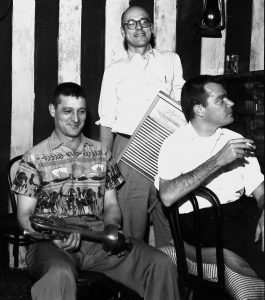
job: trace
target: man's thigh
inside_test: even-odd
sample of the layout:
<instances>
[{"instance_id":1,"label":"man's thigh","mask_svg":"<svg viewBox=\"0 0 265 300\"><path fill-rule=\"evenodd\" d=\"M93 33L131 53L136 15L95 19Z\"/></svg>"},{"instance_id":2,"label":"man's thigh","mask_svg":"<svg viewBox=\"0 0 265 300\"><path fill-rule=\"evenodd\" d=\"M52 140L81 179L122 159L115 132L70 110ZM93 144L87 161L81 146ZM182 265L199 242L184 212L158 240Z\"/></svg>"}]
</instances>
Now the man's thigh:
<instances>
[{"instance_id":1,"label":"man's thigh","mask_svg":"<svg viewBox=\"0 0 265 300\"><path fill-rule=\"evenodd\" d=\"M123 218L123 230L125 234L142 240L144 238L147 221L147 216L148 202L151 186L151 182L135 170L130 167L122 162L120 162L119 167L121 172L125 179L124 184L117 190L119 204L122 212Z\"/></svg>"},{"instance_id":2,"label":"man's thigh","mask_svg":"<svg viewBox=\"0 0 265 300\"><path fill-rule=\"evenodd\" d=\"M177 278L174 278L177 274L176 268L169 257L159 250L135 239L129 238L133 244L132 250L126 252L124 256L119 257L116 255L109 255L105 252L100 244L95 244L91 247L88 242L86 246L90 248L90 254L85 257L84 262L81 268L84 270L94 271L103 273L114 280L123 284L136 292L143 297L146 291L146 286L147 284L155 290L157 288L162 290L163 285L167 282L173 281L177 283ZM88 253L84 244L83 252ZM176 283L172 283L172 289L178 289L173 285Z\"/></svg>"},{"instance_id":3,"label":"man's thigh","mask_svg":"<svg viewBox=\"0 0 265 300\"><path fill-rule=\"evenodd\" d=\"M78 258L63 250L58 248L50 242L45 241L43 242L38 242L31 244L27 252L26 257L26 261L31 274L35 277L39 278L48 271L51 267L66 268L70 268L75 278L77 278L78 274L77 269L80 264Z\"/></svg>"}]
</instances>

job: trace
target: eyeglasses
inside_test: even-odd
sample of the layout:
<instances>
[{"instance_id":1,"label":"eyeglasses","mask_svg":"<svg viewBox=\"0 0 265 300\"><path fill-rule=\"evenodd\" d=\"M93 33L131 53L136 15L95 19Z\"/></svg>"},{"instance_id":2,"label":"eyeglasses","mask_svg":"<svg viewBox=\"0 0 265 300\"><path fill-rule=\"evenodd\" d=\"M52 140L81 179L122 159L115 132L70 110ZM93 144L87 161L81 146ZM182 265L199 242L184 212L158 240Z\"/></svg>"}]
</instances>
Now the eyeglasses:
<instances>
[{"instance_id":1,"label":"eyeglasses","mask_svg":"<svg viewBox=\"0 0 265 300\"><path fill-rule=\"evenodd\" d=\"M136 29L138 23L140 24L142 28L146 28L151 26L151 22L152 23L150 19L146 18L143 18L137 21L132 19L130 20L129 20L123 24L123 28L126 25L129 30L133 30Z\"/></svg>"}]
</instances>

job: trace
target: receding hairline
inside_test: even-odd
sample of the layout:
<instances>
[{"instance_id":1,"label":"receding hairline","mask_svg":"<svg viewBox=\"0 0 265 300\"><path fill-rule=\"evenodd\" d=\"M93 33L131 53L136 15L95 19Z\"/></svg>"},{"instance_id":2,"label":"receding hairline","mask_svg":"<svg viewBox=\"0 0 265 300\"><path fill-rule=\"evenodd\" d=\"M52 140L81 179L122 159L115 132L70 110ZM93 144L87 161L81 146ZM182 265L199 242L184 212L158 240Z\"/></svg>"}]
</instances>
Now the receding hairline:
<instances>
[{"instance_id":1,"label":"receding hairline","mask_svg":"<svg viewBox=\"0 0 265 300\"><path fill-rule=\"evenodd\" d=\"M127 13L134 9L139 9L143 11L147 14L148 18L150 18L150 16L147 10L144 8L140 6L132 6L128 7L122 14L121 17L121 25L123 25L125 17L126 17Z\"/></svg>"}]
</instances>

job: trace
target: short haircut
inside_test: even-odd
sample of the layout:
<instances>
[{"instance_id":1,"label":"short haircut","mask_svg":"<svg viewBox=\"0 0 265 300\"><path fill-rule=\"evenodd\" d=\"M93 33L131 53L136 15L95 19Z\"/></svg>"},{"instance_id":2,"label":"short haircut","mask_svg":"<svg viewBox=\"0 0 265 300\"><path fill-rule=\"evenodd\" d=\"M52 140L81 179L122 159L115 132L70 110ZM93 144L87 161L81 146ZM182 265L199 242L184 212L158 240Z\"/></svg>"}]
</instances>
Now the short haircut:
<instances>
[{"instance_id":1,"label":"short haircut","mask_svg":"<svg viewBox=\"0 0 265 300\"><path fill-rule=\"evenodd\" d=\"M215 83L220 83L220 82L215 76L207 75L200 75L200 76L190 79L186 81L182 88L181 95L181 107L187 121L188 122L194 118L195 116L193 108L196 105L200 104L206 107L207 105L208 94L204 87L205 87L205 85L212 82Z\"/></svg>"},{"instance_id":2,"label":"short haircut","mask_svg":"<svg viewBox=\"0 0 265 300\"><path fill-rule=\"evenodd\" d=\"M58 84L54 92L54 96L51 102L56 108L59 103L60 103L59 96L63 95L64 96L72 96L78 98L82 97L82 98L86 99L86 96L84 91L82 87L79 85L75 83L71 82L64 82L59 84Z\"/></svg>"},{"instance_id":3,"label":"short haircut","mask_svg":"<svg viewBox=\"0 0 265 300\"><path fill-rule=\"evenodd\" d=\"M121 18L121 25L123 28L124 21L126 14L130 9L135 8L139 8L143 10L147 13L150 20L152 21L152 20L148 11L144 7L136 5L132 5L134 6L130 6L122 13Z\"/></svg>"}]
</instances>

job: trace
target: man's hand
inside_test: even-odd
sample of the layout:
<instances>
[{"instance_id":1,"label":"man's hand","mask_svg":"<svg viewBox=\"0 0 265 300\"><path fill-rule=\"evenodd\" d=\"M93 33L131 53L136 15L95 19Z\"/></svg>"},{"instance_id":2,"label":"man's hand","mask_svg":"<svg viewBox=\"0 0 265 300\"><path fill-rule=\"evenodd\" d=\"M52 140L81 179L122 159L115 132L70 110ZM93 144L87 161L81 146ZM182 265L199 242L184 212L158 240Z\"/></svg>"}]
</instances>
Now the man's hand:
<instances>
[{"instance_id":1,"label":"man's hand","mask_svg":"<svg viewBox=\"0 0 265 300\"><path fill-rule=\"evenodd\" d=\"M255 242L258 242L261 238L262 250L264 253L264 208L263 210L259 220L256 230L255 237Z\"/></svg>"},{"instance_id":2,"label":"man's hand","mask_svg":"<svg viewBox=\"0 0 265 300\"><path fill-rule=\"evenodd\" d=\"M79 248L81 240L81 237L79 233L70 233L70 235L62 240L53 240L53 242L57 247L69 252L71 252L76 250Z\"/></svg>"},{"instance_id":3,"label":"man's hand","mask_svg":"<svg viewBox=\"0 0 265 300\"><path fill-rule=\"evenodd\" d=\"M253 140L244 138L239 138L237 139L233 139L226 143L226 144L216 155L218 161L221 166L224 166L230 163L239 158L239 159L243 159L248 156L252 154L254 149L256 149L256 147Z\"/></svg>"}]
</instances>

